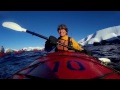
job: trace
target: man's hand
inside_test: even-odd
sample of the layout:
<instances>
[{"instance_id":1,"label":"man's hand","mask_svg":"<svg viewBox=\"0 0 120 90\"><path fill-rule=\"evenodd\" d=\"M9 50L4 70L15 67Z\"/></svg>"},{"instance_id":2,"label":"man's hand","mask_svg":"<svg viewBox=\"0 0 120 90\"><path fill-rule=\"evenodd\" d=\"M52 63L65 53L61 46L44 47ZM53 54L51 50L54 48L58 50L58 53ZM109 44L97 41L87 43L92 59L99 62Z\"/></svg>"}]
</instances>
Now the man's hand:
<instances>
[{"instance_id":1,"label":"man's hand","mask_svg":"<svg viewBox=\"0 0 120 90\"><path fill-rule=\"evenodd\" d=\"M56 37L52 36L50 36L49 39L50 43L55 44L57 44L57 40L58 41Z\"/></svg>"}]
</instances>

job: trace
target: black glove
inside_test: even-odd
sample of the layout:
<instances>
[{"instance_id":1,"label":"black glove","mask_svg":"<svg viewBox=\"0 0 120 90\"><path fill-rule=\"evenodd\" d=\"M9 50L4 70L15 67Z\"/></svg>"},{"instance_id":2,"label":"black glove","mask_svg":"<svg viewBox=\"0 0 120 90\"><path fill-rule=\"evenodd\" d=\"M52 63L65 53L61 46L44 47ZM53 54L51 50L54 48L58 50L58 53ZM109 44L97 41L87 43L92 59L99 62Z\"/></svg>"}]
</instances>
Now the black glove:
<instances>
[{"instance_id":1,"label":"black glove","mask_svg":"<svg viewBox=\"0 0 120 90\"><path fill-rule=\"evenodd\" d=\"M90 56L92 56L92 53L88 50L85 49L81 51L81 52L86 54Z\"/></svg>"},{"instance_id":2,"label":"black glove","mask_svg":"<svg viewBox=\"0 0 120 90\"><path fill-rule=\"evenodd\" d=\"M53 44L57 44L57 40L58 41L56 37L52 36L49 37L49 42Z\"/></svg>"},{"instance_id":3,"label":"black glove","mask_svg":"<svg viewBox=\"0 0 120 90\"><path fill-rule=\"evenodd\" d=\"M45 51L51 51L52 47L56 46L57 42L57 38L53 36L48 37L50 38L45 42Z\"/></svg>"}]
</instances>

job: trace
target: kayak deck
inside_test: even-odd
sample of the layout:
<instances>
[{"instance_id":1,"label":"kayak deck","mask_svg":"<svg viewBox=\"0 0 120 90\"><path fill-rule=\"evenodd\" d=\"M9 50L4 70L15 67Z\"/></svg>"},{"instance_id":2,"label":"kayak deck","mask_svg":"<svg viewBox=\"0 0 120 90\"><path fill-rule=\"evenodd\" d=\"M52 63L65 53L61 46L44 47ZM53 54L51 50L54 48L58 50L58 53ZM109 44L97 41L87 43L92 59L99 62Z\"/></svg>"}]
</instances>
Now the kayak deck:
<instances>
[{"instance_id":1,"label":"kayak deck","mask_svg":"<svg viewBox=\"0 0 120 90\"><path fill-rule=\"evenodd\" d=\"M120 74L114 70L111 69L100 63L100 61L96 59L91 56L86 55L86 54L74 52L52 52L54 53L50 53L44 56L39 58L24 69L18 72L10 78L13 79L22 79L29 78L46 79L120 79Z\"/></svg>"}]
</instances>

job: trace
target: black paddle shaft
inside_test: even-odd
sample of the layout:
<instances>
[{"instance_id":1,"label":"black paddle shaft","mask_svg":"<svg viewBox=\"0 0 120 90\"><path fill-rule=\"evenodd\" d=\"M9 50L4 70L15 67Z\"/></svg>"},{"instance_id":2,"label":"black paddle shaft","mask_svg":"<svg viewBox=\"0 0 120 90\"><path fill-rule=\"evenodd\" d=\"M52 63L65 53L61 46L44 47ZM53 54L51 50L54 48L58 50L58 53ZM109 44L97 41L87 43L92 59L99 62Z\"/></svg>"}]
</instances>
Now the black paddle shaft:
<instances>
[{"instance_id":1,"label":"black paddle shaft","mask_svg":"<svg viewBox=\"0 0 120 90\"><path fill-rule=\"evenodd\" d=\"M49 38L44 36L31 31L27 30L26 31L26 32L39 37L44 39L49 40Z\"/></svg>"}]
</instances>

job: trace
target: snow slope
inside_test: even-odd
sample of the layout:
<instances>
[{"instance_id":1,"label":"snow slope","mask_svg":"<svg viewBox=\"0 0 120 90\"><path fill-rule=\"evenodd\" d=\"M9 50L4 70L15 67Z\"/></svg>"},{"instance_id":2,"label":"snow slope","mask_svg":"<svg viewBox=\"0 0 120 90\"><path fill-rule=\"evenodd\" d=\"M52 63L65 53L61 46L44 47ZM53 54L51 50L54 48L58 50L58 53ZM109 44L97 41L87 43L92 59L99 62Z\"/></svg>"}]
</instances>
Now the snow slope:
<instances>
[{"instance_id":1,"label":"snow slope","mask_svg":"<svg viewBox=\"0 0 120 90\"><path fill-rule=\"evenodd\" d=\"M115 27L104 28L106 29L99 30L96 32L87 36L87 37L80 40L77 42L84 46L89 45L91 45L95 42L101 42L103 40L108 40L119 39L118 36L120 36L120 26L113 26Z\"/></svg>"}]
</instances>

